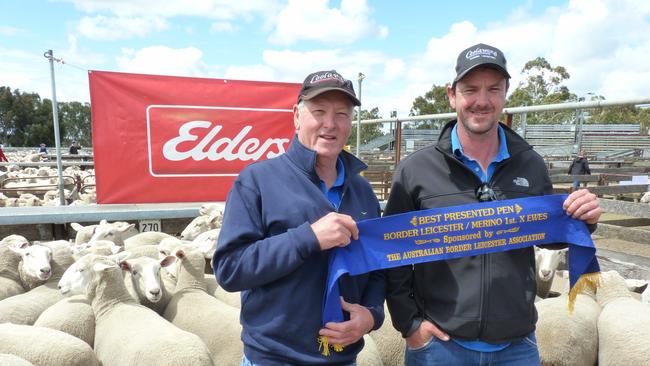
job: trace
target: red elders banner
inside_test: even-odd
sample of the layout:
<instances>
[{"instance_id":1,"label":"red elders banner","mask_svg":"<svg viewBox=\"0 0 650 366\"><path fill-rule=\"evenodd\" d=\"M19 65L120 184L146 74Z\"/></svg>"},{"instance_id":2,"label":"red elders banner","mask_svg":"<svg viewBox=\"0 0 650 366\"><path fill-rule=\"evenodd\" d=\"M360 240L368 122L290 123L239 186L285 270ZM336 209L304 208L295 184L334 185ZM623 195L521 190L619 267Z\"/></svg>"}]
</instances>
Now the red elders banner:
<instances>
[{"instance_id":1,"label":"red elders banner","mask_svg":"<svg viewBox=\"0 0 650 366\"><path fill-rule=\"evenodd\" d=\"M277 156L285 152L294 133L292 107L296 100L300 85L296 84L162 76L89 71L91 102L93 142L98 203L138 203L224 201L235 178L241 169L252 162Z\"/></svg>"}]
</instances>

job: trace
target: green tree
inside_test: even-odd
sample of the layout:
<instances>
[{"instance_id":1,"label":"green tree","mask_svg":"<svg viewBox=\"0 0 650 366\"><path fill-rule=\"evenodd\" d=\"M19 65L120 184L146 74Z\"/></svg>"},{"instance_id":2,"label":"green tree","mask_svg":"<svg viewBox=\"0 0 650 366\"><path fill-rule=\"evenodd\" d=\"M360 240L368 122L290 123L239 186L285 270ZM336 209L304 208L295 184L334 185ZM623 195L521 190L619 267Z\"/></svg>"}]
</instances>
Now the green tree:
<instances>
[{"instance_id":1,"label":"green tree","mask_svg":"<svg viewBox=\"0 0 650 366\"><path fill-rule=\"evenodd\" d=\"M552 66L544 57L538 57L527 62L521 70L522 80L514 90L508 99L506 105L508 107L540 105L549 104L553 104L577 100L576 95L570 92L567 86L563 85L564 81L568 80L570 75L564 66ZM539 113L527 114L527 123L531 124L544 123L563 123L572 122L575 117L575 113L570 111L565 112Z\"/></svg>"},{"instance_id":2,"label":"green tree","mask_svg":"<svg viewBox=\"0 0 650 366\"><path fill-rule=\"evenodd\" d=\"M413 102L409 115L414 116L445 113L454 112L449 103L447 95L447 86L439 86L434 84L431 89L422 96L418 96ZM420 129L427 128L439 128L444 121L431 120L429 121L421 121L410 123L403 128L416 128Z\"/></svg>"},{"instance_id":3,"label":"green tree","mask_svg":"<svg viewBox=\"0 0 650 366\"><path fill-rule=\"evenodd\" d=\"M58 108L59 108L60 122L62 132L61 137L62 141L62 145L66 146L66 144L73 140L77 140L81 146L88 146L92 145L91 116L90 103L70 102L65 103L59 103Z\"/></svg>"},{"instance_id":4,"label":"green tree","mask_svg":"<svg viewBox=\"0 0 650 366\"><path fill-rule=\"evenodd\" d=\"M382 124L378 123L373 124L361 124L360 140L361 146L378 137L383 135L382 128ZM356 139L358 115L357 109L355 109L354 118L352 124L352 131L347 143L347 144L351 146L353 150L356 148L357 137ZM361 120L381 119L378 107L369 110L361 110Z\"/></svg>"},{"instance_id":5,"label":"green tree","mask_svg":"<svg viewBox=\"0 0 650 366\"><path fill-rule=\"evenodd\" d=\"M631 105L621 106L590 109L586 110L587 117L586 119L586 123L595 124L640 124L640 134L648 134L650 126L650 109L646 108L641 108ZM592 96L591 101L601 100L601 101L606 99L602 96Z\"/></svg>"}]
</instances>

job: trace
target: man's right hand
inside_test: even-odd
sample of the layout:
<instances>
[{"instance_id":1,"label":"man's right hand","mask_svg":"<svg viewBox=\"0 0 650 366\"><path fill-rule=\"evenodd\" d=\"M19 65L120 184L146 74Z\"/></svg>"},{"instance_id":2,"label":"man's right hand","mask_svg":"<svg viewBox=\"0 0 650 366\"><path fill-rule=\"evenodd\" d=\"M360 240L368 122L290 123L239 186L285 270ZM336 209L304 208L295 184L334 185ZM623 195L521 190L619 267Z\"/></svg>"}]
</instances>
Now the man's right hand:
<instances>
[{"instance_id":1,"label":"man's right hand","mask_svg":"<svg viewBox=\"0 0 650 366\"><path fill-rule=\"evenodd\" d=\"M416 349L421 347L430 340L434 336L441 340L446 341L450 339L448 335L431 322L427 320L423 320L417 330L405 339L408 346L412 349Z\"/></svg>"},{"instance_id":2,"label":"man's right hand","mask_svg":"<svg viewBox=\"0 0 650 366\"><path fill-rule=\"evenodd\" d=\"M351 216L337 213L335 212L330 212L311 225L311 227L317 237L321 250L326 250L338 246L342 247L348 245L351 241L351 239L358 239L358 229L356 223Z\"/></svg>"}]
</instances>

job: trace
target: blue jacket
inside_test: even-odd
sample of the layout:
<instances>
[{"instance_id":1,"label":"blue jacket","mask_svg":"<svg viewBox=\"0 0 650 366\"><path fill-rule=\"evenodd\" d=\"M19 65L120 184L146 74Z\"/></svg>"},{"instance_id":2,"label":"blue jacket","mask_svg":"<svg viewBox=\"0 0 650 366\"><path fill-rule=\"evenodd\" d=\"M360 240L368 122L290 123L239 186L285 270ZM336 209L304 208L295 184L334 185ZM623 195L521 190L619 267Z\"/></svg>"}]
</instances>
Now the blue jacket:
<instances>
[{"instance_id":1,"label":"blue jacket","mask_svg":"<svg viewBox=\"0 0 650 366\"><path fill-rule=\"evenodd\" d=\"M363 346L363 340L348 346L341 353L333 352L328 357L322 356L317 343L318 332L322 327L322 308L328 268L329 251L321 251L316 237L310 225L335 209L321 191L319 178L315 171L316 153L302 145L295 136L287 153L275 158L251 164L240 173L229 193L216 251L212 261L218 283L227 291L241 291L241 321L243 328L242 337L246 357L255 364L272 365L298 364L303 365L334 365L352 363ZM352 155L344 151L340 154L346 173L338 212L352 216L355 221L378 217L380 212L379 204L369 184L358 172L368 167ZM383 271L352 277L346 275L339 280L340 292L347 302L360 304L367 307L373 315L376 329L382 324L385 292L385 279Z\"/></svg>"}]
</instances>

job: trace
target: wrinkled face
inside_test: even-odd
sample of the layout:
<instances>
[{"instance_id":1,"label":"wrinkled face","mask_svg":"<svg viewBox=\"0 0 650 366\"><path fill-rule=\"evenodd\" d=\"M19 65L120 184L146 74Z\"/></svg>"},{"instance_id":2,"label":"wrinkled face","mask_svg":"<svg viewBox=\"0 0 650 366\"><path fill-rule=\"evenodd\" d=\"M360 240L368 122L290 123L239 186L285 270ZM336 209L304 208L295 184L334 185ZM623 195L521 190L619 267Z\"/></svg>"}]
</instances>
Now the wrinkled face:
<instances>
[{"instance_id":1,"label":"wrinkled face","mask_svg":"<svg viewBox=\"0 0 650 366\"><path fill-rule=\"evenodd\" d=\"M40 245L34 245L15 250L22 256L22 269L28 276L42 280L46 280L50 278L52 274L50 262L52 258L52 251L50 248Z\"/></svg>"},{"instance_id":2,"label":"wrinkled face","mask_svg":"<svg viewBox=\"0 0 650 366\"><path fill-rule=\"evenodd\" d=\"M61 293L66 296L71 295L85 294L88 286L92 279L92 275L87 256L80 259L67 268L58 284L58 287Z\"/></svg>"},{"instance_id":3,"label":"wrinkled face","mask_svg":"<svg viewBox=\"0 0 650 366\"><path fill-rule=\"evenodd\" d=\"M299 141L308 148L316 151L318 157L325 157L335 159L344 147L351 133L353 106L352 102L345 94L335 91L330 91L303 102L301 106L294 106L294 121Z\"/></svg>"},{"instance_id":4,"label":"wrinkled face","mask_svg":"<svg viewBox=\"0 0 650 366\"><path fill-rule=\"evenodd\" d=\"M497 128L499 119L504 106L507 89L506 79L500 72L491 68L479 68L472 71L456 83L455 89L448 87L448 96L450 101L450 105L456 110L459 123L459 129L463 129L470 133L478 135L487 133Z\"/></svg>"}]
</instances>

